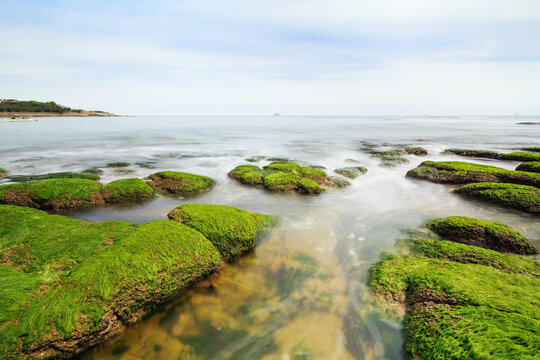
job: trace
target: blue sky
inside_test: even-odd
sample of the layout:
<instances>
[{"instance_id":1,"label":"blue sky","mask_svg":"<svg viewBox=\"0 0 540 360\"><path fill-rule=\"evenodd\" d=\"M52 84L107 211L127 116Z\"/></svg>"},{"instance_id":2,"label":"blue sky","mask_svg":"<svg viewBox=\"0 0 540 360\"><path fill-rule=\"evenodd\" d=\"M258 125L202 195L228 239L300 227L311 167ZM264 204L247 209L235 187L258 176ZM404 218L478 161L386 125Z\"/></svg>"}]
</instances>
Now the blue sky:
<instances>
[{"instance_id":1,"label":"blue sky","mask_svg":"<svg viewBox=\"0 0 540 360\"><path fill-rule=\"evenodd\" d=\"M540 114L540 0L400 0L226 1L49 1L3 0L0 27L0 98L51 100L74 107L105 110L125 114L310 114L340 114Z\"/></svg>"}]
</instances>

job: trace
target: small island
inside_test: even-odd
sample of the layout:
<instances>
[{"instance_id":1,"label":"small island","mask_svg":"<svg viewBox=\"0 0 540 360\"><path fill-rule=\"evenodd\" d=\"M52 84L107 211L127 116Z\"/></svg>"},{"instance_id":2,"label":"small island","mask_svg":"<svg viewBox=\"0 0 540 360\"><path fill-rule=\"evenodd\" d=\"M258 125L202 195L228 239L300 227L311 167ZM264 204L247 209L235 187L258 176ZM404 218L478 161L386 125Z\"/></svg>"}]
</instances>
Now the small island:
<instances>
[{"instance_id":1,"label":"small island","mask_svg":"<svg viewBox=\"0 0 540 360\"><path fill-rule=\"evenodd\" d=\"M22 101L14 99L0 99L0 117L27 116L40 117L65 116L76 117L99 116L119 116L108 112L95 110L89 111L90 110L75 109L62 105L56 103L52 101L48 102L42 102L30 100L31 101Z\"/></svg>"}]
</instances>

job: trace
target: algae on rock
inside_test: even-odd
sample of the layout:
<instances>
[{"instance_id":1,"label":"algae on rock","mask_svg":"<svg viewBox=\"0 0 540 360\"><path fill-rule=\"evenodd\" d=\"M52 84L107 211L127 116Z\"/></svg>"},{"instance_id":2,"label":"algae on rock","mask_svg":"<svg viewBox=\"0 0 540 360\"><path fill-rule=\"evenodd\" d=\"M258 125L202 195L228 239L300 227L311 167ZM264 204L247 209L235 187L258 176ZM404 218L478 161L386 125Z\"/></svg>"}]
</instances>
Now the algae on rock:
<instances>
[{"instance_id":1,"label":"algae on rock","mask_svg":"<svg viewBox=\"0 0 540 360\"><path fill-rule=\"evenodd\" d=\"M187 173L170 171L164 171L156 173L149 176L150 181L148 184L157 191L167 192L175 194L192 194L207 191L210 187L214 185L215 181L209 177Z\"/></svg>"},{"instance_id":2,"label":"algae on rock","mask_svg":"<svg viewBox=\"0 0 540 360\"><path fill-rule=\"evenodd\" d=\"M532 161L530 162L525 162L519 165L516 169L517 171L532 172L536 173L540 173L540 161Z\"/></svg>"}]
</instances>

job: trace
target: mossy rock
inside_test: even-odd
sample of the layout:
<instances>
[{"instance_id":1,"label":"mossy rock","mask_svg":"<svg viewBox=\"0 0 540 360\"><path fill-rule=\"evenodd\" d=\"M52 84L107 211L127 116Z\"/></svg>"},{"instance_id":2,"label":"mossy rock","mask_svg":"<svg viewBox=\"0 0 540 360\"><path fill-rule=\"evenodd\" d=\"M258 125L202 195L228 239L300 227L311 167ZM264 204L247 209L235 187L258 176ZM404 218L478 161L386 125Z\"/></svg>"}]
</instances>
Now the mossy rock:
<instances>
[{"instance_id":1,"label":"mossy rock","mask_svg":"<svg viewBox=\"0 0 540 360\"><path fill-rule=\"evenodd\" d=\"M529 172L540 173L540 161L533 161L531 162L525 162L519 165L516 169L516 171L522 171Z\"/></svg>"},{"instance_id":2,"label":"mossy rock","mask_svg":"<svg viewBox=\"0 0 540 360\"><path fill-rule=\"evenodd\" d=\"M526 147L524 148L519 149L526 152L540 152L540 147Z\"/></svg>"},{"instance_id":3,"label":"mossy rock","mask_svg":"<svg viewBox=\"0 0 540 360\"><path fill-rule=\"evenodd\" d=\"M105 165L105 167L115 168L126 167L130 166L132 164L128 162L113 162Z\"/></svg>"},{"instance_id":4,"label":"mossy rock","mask_svg":"<svg viewBox=\"0 0 540 360\"><path fill-rule=\"evenodd\" d=\"M538 354L540 316L538 294L540 283L540 262L514 255L507 255L485 249L447 241L423 239L409 239L399 242L397 247L406 250L403 255L388 255L379 262L372 266L369 272L369 286L376 294L382 306L386 307L390 303L406 304L406 315L404 321L404 354L407 359L485 359L489 358L506 359L536 359Z\"/></svg>"},{"instance_id":5,"label":"mossy rock","mask_svg":"<svg viewBox=\"0 0 540 360\"><path fill-rule=\"evenodd\" d=\"M9 176L9 180L15 182L26 182L39 180L52 179L80 179L95 180L99 180L100 178L99 176L92 174L83 173L63 172L56 173L52 173L37 175L13 175Z\"/></svg>"},{"instance_id":6,"label":"mossy rock","mask_svg":"<svg viewBox=\"0 0 540 360\"><path fill-rule=\"evenodd\" d=\"M8 171L6 169L0 168L0 178L3 178L8 176Z\"/></svg>"},{"instance_id":7,"label":"mossy rock","mask_svg":"<svg viewBox=\"0 0 540 360\"><path fill-rule=\"evenodd\" d=\"M427 161L422 163L416 168L409 171L405 176L412 177L438 183L443 183L462 184L478 182L502 182L536 186L540 186L540 174L531 173L520 171L507 170L499 167L463 162L453 161L439 162Z\"/></svg>"},{"instance_id":8,"label":"mossy rock","mask_svg":"<svg viewBox=\"0 0 540 360\"><path fill-rule=\"evenodd\" d=\"M271 191L278 192L297 192L307 194L319 194L325 190L320 186L329 180L324 171L307 167L303 167L295 163L285 162L275 162L266 166L262 169L253 165L241 165L230 171L228 175L232 178L249 185L255 186L260 185Z\"/></svg>"},{"instance_id":9,"label":"mossy rock","mask_svg":"<svg viewBox=\"0 0 540 360\"><path fill-rule=\"evenodd\" d=\"M94 175L101 175L105 172L104 171L98 168L94 167L90 168L89 168L82 171L82 173Z\"/></svg>"},{"instance_id":10,"label":"mossy rock","mask_svg":"<svg viewBox=\"0 0 540 360\"><path fill-rule=\"evenodd\" d=\"M507 153L502 155L502 159L507 160L511 160L528 162L535 161L540 161L540 153L532 152L513 152L511 153Z\"/></svg>"},{"instance_id":11,"label":"mossy rock","mask_svg":"<svg viewBox=\"0 0 540 360\"><path fill-rule=\"evenodd\" d=\"M84 179L47 179L32 182L4 185L0 185L0 204L4 204L34 207L40 209L67 209L83 207L104 204L104 200L101 194L101 184L96 181Z\"/></svg>"},{"instance_id":12,"label":"mossy rock","mask_svg":"<svg viewBox=\"0 0 540 360\"><path fill-rule=\"evenodd\" d=\"M486 150L464 149L446 149L440 154L447 155L457 155L466 157L485 158L496 159L500 159L502 155L495 151Z\"/></svg>"},{"instance_id":13,"label":"mossy rock","mask_svg":"<svg viewBox=\"0 0 540 360\"><path fill-rule=\"evenodd\" d=\"M256 244L257 240L266 235L277 222L277 219L269 215L259 214L228 206L220 205L194 204L186 204L174 209L168 214L168 217L184 224L200 232L210 240L220 252L224 259L229 260L233 260L245 253L253 250Z\"/></svg>"},{"instance_id":14,"label":"mossy rock","mask_svg":"<svg viewBox=\"0 0 540 360\"><path fill-rule=\"evenodd\" d=\"M407 147L406 146L405 151L407 154L416 155L428 155L428 151L425 148L421 147Z\"/></svg>"},{"instance_id":15,"label":"mossy rock","mask_svg":"<svg viewBox=\"0 0 540 360\"><path fill-rule=\"evenodd\" d=\"M347 167L336 169L333 171L336 173L351 179L355 179L356 178L362 174L364 174L367 172L367 168L366 168L362 166L357 166L353 167Z\"/></svg>"},{"instance_id":16,"label":"mossy rock","mask_svg":"<svg viewBox=\"0 0 540 360\"><path fill-rule=\"evenodd\" d=\"M540 214L540 189L536 187L531 186L506 183L476 183L463 186L454 190L456 193L479 200L484 201L534 214Z\"/></svg>"},{"instance_id":17,"label":"mossy rock","mask_svg":"<svg viewBox=\"0 0 540 360\"><path fill-rule=\"evenodd\" d=\"M454 216L432 221L426 224L427 227L443 238L463 243L469 245L477 246L501 252L518 254L519 255L533 255L538 254L538 250L524 237L518 232L514 230L507 225L497 222L483 220L462 216Z\"/></svg>"},{"instance_id":18,"label":"mossy rock","mask_svg":"<svg viewBox=\"0 0 540 360\"><path fill-rule=\"evenodd\" d=\"M206 191L214 185L215 181L209 177L187 173L170 171L163 171L150 175L149 178L151 180L148 184L157 191L173 193L174 194L192 194Z\"/></svg>"},{"instance_id":19,"label":"mossy rock","mask_svg":"<svg viewBox=\"0 0 540 360\"><path fill-rule=\"evenodd\" d=\"M409 160L405 158L397 156L380 156L379 158L382 160L380 166L385 167L394 167L400 164L407 163L409 162Z\"/></svg>"},{"instance_id":20,"label":"mossy rock","mask_svg":"<svg viewBox=\"0 0 540 360\"><path fill-rule=\"evenodd\" d=\"M137 162L134 164L142 168L149 169L154 169L155 167L155 162L153 161L147 161L143 162Z\"/></svg>"},{"instance_id":21,"label":"mossy rock","mask_svg":"<svg viewBox=\"0 0 540 360\"><path fill-rule=\"evenodd\" d=\"M14 184L0 185L0 204L26 206L41 209L49 209L53 210L82 208L110 203L137 201L145 200L153 196L153 190L140 179L129 179L119 180L103 186L99 182L85 179L64 178L62 179L50 179Z\"/></svg>"},{"instance_id":22,"label":"mossy rock","mask_svg":"<svg viewBox=\"0 0 540 360\"><path fill-rule=\"evenodd\" d=\"M90 224L84 221L53 216L33 209L2 206L1 221L8 223L0 237L4 266L0 267L3 281L0 285L0 306L3 325L0 329L0 354L1 358L52 357L70 357L121 332L126 324L132 324L154 309L158 304L169 301L203 278L220 268L223 262L218 251L201 233L182 224L166 220L152 222L140 226L119 222ZM36 258L29 266L25 264L27 260ZM44 236L27 236L40 233ZM21 248L26 254L19 255Z\"/></svg>"},{"instance_id":23,"label":"mossy rock","mask_svg":"<svg viewBox=\"0 0 540 360\"><path fill-rule=\"evenodd\" d=\"M328 182L330 185L331 186L339 189L340 188L344 188L350 186L351 184L349 181L338 176L330 176Z\"/></svg>"},{"instance_id":24,"label":"mossy rock","mask_svg":"<svg viewBox=\"0 0 540 360\"><path fill-rule=\"evenodd\" d=\"M154 189L141 179L133 178L117 180L104 185L101 189L101 192L105 201L109 203L130 202L137 202L147 200L155 195Z\"/></svg>"},{"instance_id":25,"label":"mossy rock","mask_svg":"<svg viewBox=\"0 0 540 360\"><path fill-rule=\"evenodd\" d=\"M260 161L265 159L267 157L263 156L253 156L249 158L244 159L247 161L250 162L260 162Z\"/></svg>"}]
</instances>

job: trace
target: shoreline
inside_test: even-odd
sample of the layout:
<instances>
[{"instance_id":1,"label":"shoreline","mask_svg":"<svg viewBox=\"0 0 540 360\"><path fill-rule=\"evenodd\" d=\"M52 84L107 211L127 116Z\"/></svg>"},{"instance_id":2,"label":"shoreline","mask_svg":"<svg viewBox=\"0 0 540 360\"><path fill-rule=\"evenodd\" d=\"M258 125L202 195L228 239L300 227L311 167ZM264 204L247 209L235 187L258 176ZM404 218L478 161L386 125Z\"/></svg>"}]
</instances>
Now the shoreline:
<instances>
[{"instance_id":1,"label":"shoreline","mask_svg":"<svg viewBox=\"0 0 540 360\"><path fill-rule=\"evenodd\" d=\"M110 113L104 113L88 112L82 111L84 112L67 112L63 113L41 112L0 112L0 118L8 118L17 116L40 117L119 117L123 115L112 114Z\"/></svg>"}]
</instances>

